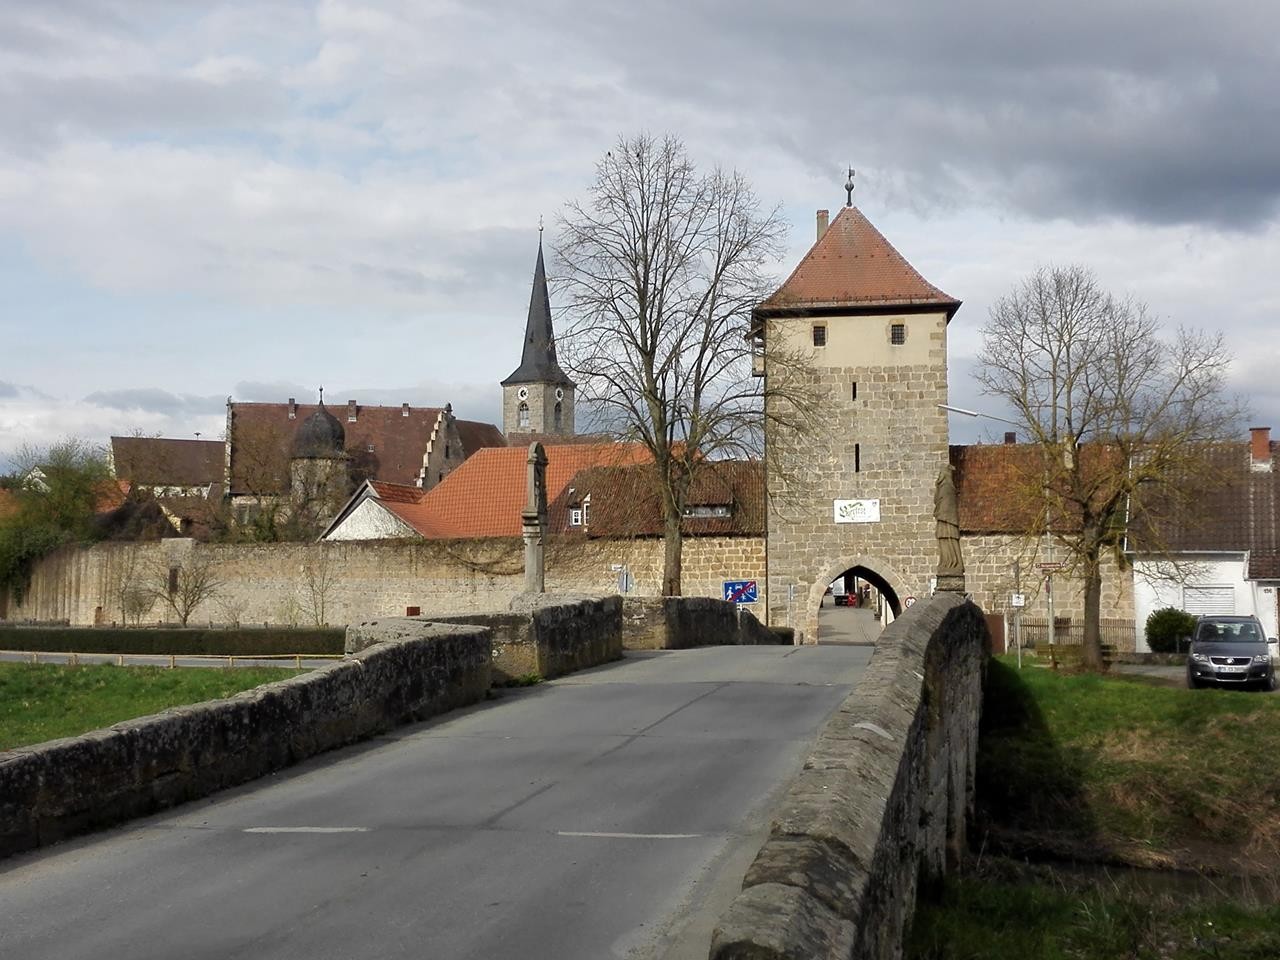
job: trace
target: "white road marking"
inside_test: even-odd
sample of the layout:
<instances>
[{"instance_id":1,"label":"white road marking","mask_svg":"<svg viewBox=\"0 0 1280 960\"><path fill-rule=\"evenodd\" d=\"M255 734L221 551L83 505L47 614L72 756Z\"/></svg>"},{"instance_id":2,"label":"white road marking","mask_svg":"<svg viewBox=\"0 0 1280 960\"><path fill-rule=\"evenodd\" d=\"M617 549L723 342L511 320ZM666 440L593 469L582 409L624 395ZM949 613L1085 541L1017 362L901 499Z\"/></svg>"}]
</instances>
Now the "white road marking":
<instances>
[{"instance_id":1,"label":"white road marking","mask_svg":"<svg viewBox=\"0 0 1280 960\"><path fill-rule=\"evenodd\" d=\"M265 827L257 827L245 828L242 832L249 833L272 834L326 834L359 833L368 832L369 828L363 827L309 827L305 826L291 827Z\"/></svg>"},{"instance_id":2,"label":"white road marking","mask_svg":"<svg viewBox=\"0 0 1280 960\"><path fill-rule=\"evenodd\" d=\"M693 834L673 833L669 834L657 833L650 834L640 833L612 832L592 832L558 831L556 835L564 837L597 838L626 839L688 839L699 838L701 834Z\"/></svg>"}]
</instances>

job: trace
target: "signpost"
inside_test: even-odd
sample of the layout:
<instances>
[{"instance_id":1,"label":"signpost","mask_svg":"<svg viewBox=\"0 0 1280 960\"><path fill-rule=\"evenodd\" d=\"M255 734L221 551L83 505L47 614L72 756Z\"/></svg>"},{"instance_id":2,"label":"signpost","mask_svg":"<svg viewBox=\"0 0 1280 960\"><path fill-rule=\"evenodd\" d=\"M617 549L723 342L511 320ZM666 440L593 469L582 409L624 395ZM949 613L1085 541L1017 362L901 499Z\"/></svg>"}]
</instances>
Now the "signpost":
<instances>
[{"instance_id":1,"label":"signpost","mask_svg":"<svg viewBox=\"0 0 1280 960\"><path fill-rule=\"evenodd\" d=\"M754 603L758 601L758 588L756 580L742 580L738 581L723 581L723 596L725 601L740 604Z\"/></svg>"}]
</instances>

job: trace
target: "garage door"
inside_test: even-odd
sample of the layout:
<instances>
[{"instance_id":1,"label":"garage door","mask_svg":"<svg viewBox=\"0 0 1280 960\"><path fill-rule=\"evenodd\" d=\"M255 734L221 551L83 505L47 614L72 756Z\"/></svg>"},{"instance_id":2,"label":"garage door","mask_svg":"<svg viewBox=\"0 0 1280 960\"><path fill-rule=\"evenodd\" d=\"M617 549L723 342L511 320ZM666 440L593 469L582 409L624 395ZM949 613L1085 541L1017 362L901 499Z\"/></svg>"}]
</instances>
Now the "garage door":
<instances>
[{"instance_id":1,"label":"garage door","mask_svg":"<svg viewBox=\"0 0 1280 960\"><path fill-rule=\"evenodd\" d=\"M1231 615L1235 613L1234 588L1229 586L1210 586L1184 587L1183 600L1183 607L1186 612L1195 615Z\"/></svg>"}]
</instances>

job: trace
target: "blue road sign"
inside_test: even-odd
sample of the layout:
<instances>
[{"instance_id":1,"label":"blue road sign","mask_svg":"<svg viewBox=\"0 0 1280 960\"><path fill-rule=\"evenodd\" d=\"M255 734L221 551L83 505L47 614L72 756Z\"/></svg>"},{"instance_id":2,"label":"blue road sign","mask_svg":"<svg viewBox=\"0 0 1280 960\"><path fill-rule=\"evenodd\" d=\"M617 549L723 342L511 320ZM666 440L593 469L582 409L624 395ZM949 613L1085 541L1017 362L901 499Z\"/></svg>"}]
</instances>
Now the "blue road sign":
<instances>
[{"instance_id":1,"label":"blue road sign","mask_svg":"<svg viewBox=\"0 0 1280 960\"><path fill-rule=\"evenodd\" d=\"M758 593L757 580L742 580L740 581L724 581L724 600L730 602L741 604L758 602Z\"/></svg>"}]
</instances>

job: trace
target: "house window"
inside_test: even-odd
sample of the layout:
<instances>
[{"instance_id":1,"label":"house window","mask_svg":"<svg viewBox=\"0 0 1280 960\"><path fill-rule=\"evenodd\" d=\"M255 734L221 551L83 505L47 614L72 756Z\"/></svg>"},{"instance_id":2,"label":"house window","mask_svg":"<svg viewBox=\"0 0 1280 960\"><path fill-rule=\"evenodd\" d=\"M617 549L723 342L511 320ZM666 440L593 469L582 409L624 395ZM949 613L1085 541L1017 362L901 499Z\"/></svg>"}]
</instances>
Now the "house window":
<instances>
[{"instance_id":1,"label":"house window","mask_svg":"<svg viewBox=\"0 0 1280 960\"><path fill-rule=\"evenodd\" d=\"M558 401L554 407L554 411L553 415L554 419L554 428L558 433L562 428L562 404Z\"/></svg>"},{"instance_id":2,"label":"house window","mask_svg":"<svg viewBox=\"0 0 1280 960\"><path fill-rule=\"evenodd\" d=\"M590 506L590 496L589 493L582 503L582 508L581 512L582 516L582 525L587 526L590 522L589 518Z\"/></svg>"},{"instance_id":3,"label":"house window","mask_svg":"<svg viewBox=\"0 0 1280 960\"><path fill-rule=\"evenodd\" d=\"M446 442L444 449L444 456L447 460L450 456L450 444Z\"/></svg>"},{"instance_id":4,"label":"house window","mask_svg":"<svg viewBox=\"0 0 1280 960\"><path fill-rule=\"evenodd\" d=\"M893 323L890 327L890 342L894 345L901 345L905 344L906 336L906 328L905 323Z\"/></svg>"},{"instance_id":5,"label":"house window","mask_svg":"<svg viewBox=\"0 0 1280 960\"><path fill-rule=\"evenodd\" d=\"M519 428L528 429L530 422L530 418L529 407L527 403L522 402L518 407L517 416L517 424Z\"/></svg>"},{"instance_id":6,"label":"house window","mask_svg":"<svg viewBox=\"0 0 1280 960\"><path fill-rule=\"evenodd\" d=\"M569 525L575 527L582 526L584 512L582 508L571 508L569 511Z\"/></svg>"},{"instance_id":7,"label":"house window","mask_svg":"<svg viewBox=\"0 0 1280 960\"><path fill-rule=\"evenodd\" d=\"M812 338L814 347L825 347L827 343L827 328L825 324L815 324L812 329Z\"/></svg>"},{"instance_id":8,"label":"house window","mask_svg":"<svg viewBox=\"0 0 1280 960\"><path fill-rule=\"evenodd\" d=\"M169 597L173 597L178 593L180 568L177 566L170 566L168 572L167 590Z\"/></svg>"},{"instance_id":9,"label":"house window","mask_svg":"<svg viewBox=\"0 0 1280 960\"><path fill-rule=\"evenodd\" d=\"M687 518L729 518L731 514L731 506L727 504L701 504L686 507L683 514Z\"/></svg>"}]
</instances>

